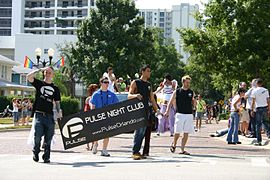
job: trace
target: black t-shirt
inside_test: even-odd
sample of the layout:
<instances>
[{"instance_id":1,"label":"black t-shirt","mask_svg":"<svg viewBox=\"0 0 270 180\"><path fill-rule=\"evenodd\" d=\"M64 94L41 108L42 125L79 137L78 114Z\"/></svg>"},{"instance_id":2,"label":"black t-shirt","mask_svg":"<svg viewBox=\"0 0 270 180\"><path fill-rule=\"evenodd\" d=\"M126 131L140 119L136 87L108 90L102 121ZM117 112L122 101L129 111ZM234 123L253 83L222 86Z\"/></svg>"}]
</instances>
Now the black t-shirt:
<instances>
[{"instance_id":1,"label":"black t-shirt","mask_svg":"<svg viewBox=\"0 0 270 180\"><path fill-rule=\"evenodd\" d=\"M176 90L176 101L177 111L178 113L187 114L191 114L193 113L192 102L194 94L195 93L191 90L190 89L186 90L182 89L184 88L180 88Z\"/></svg>"},{"instance_id":2,"label":"black t-shirt","mask_svg":"<svg viewBox=\"0 0 270 180\"><path fill-rule=\"evenodd\" d=\"M149 105L150 99L150 93L152 88L151 87L151 83L147 81L144 81L140 79L136 79L138 80L135 80L137 88L137 93L139 93L143 98L142 100L144 104L146 110L149 111L150 109Z\"/></svg>"},{"instance_id":3,"label":"black t-shirt","mask_svg":"<svg viewBox=\"0 0 270 180\"><path fill-rule=\"evenodd\" d=\"M60 101L61 99L60 92L58 88L53 83L49 84L43 81L41 81L36 79L35 78L33 83L31 83L35 88L36 89L35 102L33 108L34 111L41 111L49 114L53 114L53 101Z\"/></svg>"}]
</instances>

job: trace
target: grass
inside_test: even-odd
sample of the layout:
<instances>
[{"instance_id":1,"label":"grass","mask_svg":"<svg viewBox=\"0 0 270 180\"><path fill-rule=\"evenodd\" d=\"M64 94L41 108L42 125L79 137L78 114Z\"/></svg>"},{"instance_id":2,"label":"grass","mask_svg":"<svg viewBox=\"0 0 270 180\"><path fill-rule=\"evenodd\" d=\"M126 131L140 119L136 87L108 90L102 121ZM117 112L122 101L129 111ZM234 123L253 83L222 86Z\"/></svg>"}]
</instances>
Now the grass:
<instances>
[{"instance_id":1,"label":"grass","mask_svg":"<svg viewBox=\"0 0 270 180\"><path fill-rule=\"evenodd\" d=\"M31 125L27 125L23 126L13 126L0 128L0 131L11 129L20 129L31 128Z\"/></svg>"},{"instance_id":2,"label":"grass","mask_svg":"<svg viewBox=\"0 0 270 180\"><path fill-rule=\"evenodd\" d=\"M0 124L13 124L13 119L11 118L0 118ZM29 122L32 122L32 120L31 118Z\"/></svg>"}]
</instances>

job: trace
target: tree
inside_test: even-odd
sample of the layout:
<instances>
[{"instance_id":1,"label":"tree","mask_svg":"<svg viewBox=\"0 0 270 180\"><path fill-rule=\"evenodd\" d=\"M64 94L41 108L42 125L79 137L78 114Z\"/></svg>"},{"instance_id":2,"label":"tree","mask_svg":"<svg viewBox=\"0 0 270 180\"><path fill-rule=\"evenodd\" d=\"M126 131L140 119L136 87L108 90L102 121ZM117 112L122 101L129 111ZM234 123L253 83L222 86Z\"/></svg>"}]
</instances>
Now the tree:
<instances>
[{"instance_id":1,"label":"tree","mask_svg":"<svg viewBox=\"0 0 270 180\"><path fill-rule=\"evenodd\" d=\"M129 77L133 78L138 71L141 65L147 63L154 65L157 63L153 58L154 50L154 39L152 30L144 28L144 22L142 18L138 16L138 11L135 7L135 3L128 0L98 0L96 3L97 9L90 9L90 14L87 19L83 20L77 32L78 40L75 46L71 50L73 56L75 60L72 66L78 75L84 82L89 83L97 82L100 77L106 70L108 66L113 66L115 72L118 76Z\"/></svg>"},{"instance_id":2,"label":"tree","mask_svg":"<svg viewBox=\"0 0 270 180\"><path fill-rule=\"evenodd\" d=\"M179 30L184 42L185 49L190 52L191 56L189 60L194 66L200 66L204 72L208 73L212 81L211 83L213 87L224 92L229 92L237 85L239 81L249 81L253 78L260 77L267 80L270 76L269 72L270 58L270 31L269 27L270 21L269 0L211 0L206 6L203 13L197 13L196 19L200 21L202 25L203 29L183 29Z\"/></svg>"}]
</instances>

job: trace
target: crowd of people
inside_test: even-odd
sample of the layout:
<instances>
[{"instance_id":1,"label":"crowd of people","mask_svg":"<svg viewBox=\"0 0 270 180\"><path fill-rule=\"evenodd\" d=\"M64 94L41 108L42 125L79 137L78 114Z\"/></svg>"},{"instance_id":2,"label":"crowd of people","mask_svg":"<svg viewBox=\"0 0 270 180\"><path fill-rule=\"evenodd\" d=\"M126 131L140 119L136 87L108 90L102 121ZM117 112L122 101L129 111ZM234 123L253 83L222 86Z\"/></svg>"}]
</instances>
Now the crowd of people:
<instances>
[{"instance_id":1,"label":"crowd of people","mask_svg":"<svg viewBox=\"0 0 270 180\"><path fill-rule=\"evenodd\" d=\"M170 147L170 152L175 153L178 141L181 135L180 154L187 155L191 154L185 149L190 134L201 130L203 118L206 124L210 124L214 121L219 124L220 105L215 101L212 105L208 105L201 94L196 95L194 91L190 89L191 83L191 77L187 75L181 78L182 87L178 87L178 83L170 74L166 74L163 80L155 92L149 80L151 75L151 69L147 64L140 69L141 77L125 83L123 78L117 79L111 67L102 75L98 84L90 84L88 88L88 96L85 102L84 112L120 102L119 101L115 92L127 92L127 98L130 99L136 98L142 101L144 105L147 118L147 126L135 130L132 150L132 158L135 160L145 159L149 156L151 133L155 128L158 136L169 129L170 135L173 138ZM270 108L269 93L267 89L263 88L261 79L252 80L251 87L247 92L246 83L241 83L239 89L236 94L232 97L227 105L230 111L230 115L228 128L220 131L222 135L228 134L227 139L228 144L240 144L238 137L239 130L248 137L258 138L256 145L262 145L262 138L261 134L262 128L265 129L267 135L270 137L269 124L267 118L270 113ZM43 159L45 163L50 163L50 145L54 132L53 107L56 109L57 118L61 118L60 107L60 90L52 84L53 69L49 67L47 68L33 71L27 75L27 79L37 90L36 99L34 108L35 114L34 135L33 160L37 162L39 158L41 136L44 136L44 152ZM108 150L109 138L102 139L101 156L110 157ZM99 142L97 141L86 145L87 150L92 150L93 154L98 154ZM45 79L42 81L36 79L35 74L40 71L43 71ZM25 103L14 100L14 106L18 107ZM144 146L141 154L142 144L144 140Z\"/></svg>"},{"instance_id":2,"label":"crowd of people","mask_svg":"<svg viewBox=\"0 0 270 180\"><path fill-rule=\"evenodd\" d=\"M29 125L29 121L32 115L33 105L30 99L28 98L22 98L24 99L17 98L13 98L12 101L12 105L13 109L12 110L14 126L18 126L20 125L24 126L25 125Z\"/></svg>"}]
</instances>

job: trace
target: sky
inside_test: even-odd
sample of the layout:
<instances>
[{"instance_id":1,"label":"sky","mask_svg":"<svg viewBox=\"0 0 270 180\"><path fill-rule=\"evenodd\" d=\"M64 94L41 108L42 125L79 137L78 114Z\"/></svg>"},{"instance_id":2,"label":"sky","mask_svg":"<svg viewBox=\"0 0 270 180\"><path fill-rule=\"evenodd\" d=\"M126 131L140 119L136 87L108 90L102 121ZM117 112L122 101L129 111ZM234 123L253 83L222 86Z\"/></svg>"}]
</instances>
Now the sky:
<instances>
[{"instance_id":1,"label":"sky","mask_svg":"<svg viewBox=\"0 0 270 180\"><path fill-rule=\"evenodd\" d=\"M202 2L206 3L208 0L135 0L136 6L139 9L171 9L172 7L172 5L180 5L180 3L184 3L197 4L200 6L200 9L204 7L201 5L201 1Z\"/></svg>"}]
</instances>

